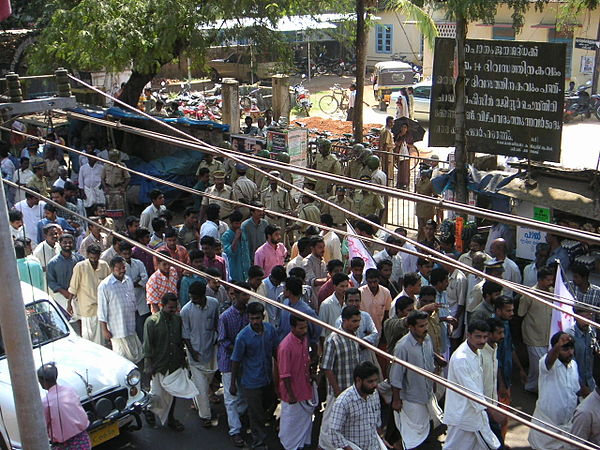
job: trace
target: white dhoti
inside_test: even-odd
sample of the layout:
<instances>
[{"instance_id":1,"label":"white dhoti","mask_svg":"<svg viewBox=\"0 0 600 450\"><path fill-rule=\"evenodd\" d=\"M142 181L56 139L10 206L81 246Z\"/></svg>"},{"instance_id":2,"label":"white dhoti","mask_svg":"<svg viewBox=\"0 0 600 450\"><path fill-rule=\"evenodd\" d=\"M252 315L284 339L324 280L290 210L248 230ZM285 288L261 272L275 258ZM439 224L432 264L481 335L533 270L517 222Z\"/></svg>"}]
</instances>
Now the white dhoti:
<instances>
[{"instance_id":1,"label":"white dhoti","mask_svg":"<svg viewBox=\"0 0 600 450\"><path fill-rule=\"evenodd\" d=\"M166 424L171 406L175 397L191 399L198 395L198 391L188 375L187 370L180 368L173 372L166 375L159 373L153 375L151 382L151 401L148 409L158 417L162 425Z\"/></svg>"},{"instance_id":2,"label":"white dhoti","mask_svg":"<svg viewBox=\"0 0 600 450\"><path fill-rule=\"evenodd\" d=\"M103 338L99 322L97 316L94 317L81 317L81 334L82 338L83 338L96 343L103 346Z\"/></svg>"},{"instance_id":3,"label":"white dhoti","mask_svg":"<svg viewBox=\"0 0 600 450\"><path fill-rule=\"evenodd\" d=\"M212 361L207 364L196 362L188 351L188 359L190 371L192 376L192 380L199 393L194 399L194 403L198 410L199 418L211 420L210 397L210 384L216 371L216 352Z\"/></svg>"},{"instance_id":4,"label":"white dhoti","mask_svg":"<svg viewBox=\"0 0 600 450\"><path fill-rule=\"evenodd\" d=\"M296 450L302 448L311 444L312 422L313 413L315 406L314 402L306 401L299 402L292 404L281 401L281 410L279 436L280 441L285 450Z\"/></svg>"},{"instance_id":5,"label":"white dhoti","mask_svg":"<svg viewBox=\"0 0 600 450\"><path fill-rule=\"evenodd\" d=\"M84 200L84 207L89 208L95 204L106 204L106 199L104 193L100 187L83 186L84 192L86 197Z\"/></svg>"},{"instance_id":6,"label":"white dhoti","mask_svg":"<svg viewBox=\"0 0 600 450\"><path fill-rule=\"evenodd\" d=\"M529 361L529 368L528 372L527 381L524 387L525 390L533 392L538 392L539 365L539 361L548 351L548 347L544 346L539 347L531 346L527 346L528 357Z\"/></svg>"},{"instance_id":7,"label":"white dhoti","mask_svg":"<svg viewBox=\"0 0 600 450\"><path fill-rule=\"evenodd\" d=\"M372 446L369 450L387 450L387 447L379 436L376 436L377 442L378 447L373 448ZM366 450L353 443L349 440L350 445L349 445L352 450ZM339 448L335 450L341 450Z\"/></svg>"},{"instance_id":8,"label":"white dhoti","mask_svg":"<svg viewBox=\"0 0 600 450\"><path fill-rule=\"evenodd\" d=\"M319 447L324 450L332 450L336 448L331 439L331 435L330 428L333 405L336 399L332 394L328 392L326 399L326 406L324 411L323 411L321 427L319 435Z\"/></svg>"},{"instance_id":9,"label":"white dhoti","mask_svg":"<svg viewBox=\"0 0 600 450\"><path fill-rule=\"evenodd\" d=\"M434 421L434 428L440 424L441 420L442 412L437 403L435 396L432 396L428 404L422 404L403 400L403 405L400 412L394 411L394 417L396 426L400 432L403 443L405 449L411 449L419 446L428 437L430 429L430 421Z\"/></svg>"},{"instance_id":10,"label":"white dhoti","mask_svg":"<svg viewBox=\"0 0 600 450\"><path fill-rule=\"evenodd\" d=\"M482 430L476 431L467 431L455 426L449 425L447 430L446 439L443 448L445 450L494 450L500 448L500 443L489 427L489 426Z\"/></svg>"},{"instance_id":11,"label":"white dhoti","mask_svg":"<svg viewBox=\"0 0 600 450\"><path fill-rule=\"evenodd\" d=\"M134 363L137 363L143 359L143 348L138 336L134 334L134 335L123 337L125 338L112 338L111 341L113 351Z\"/></svg>"},{"instance_id":12,"label":"white dhoti","mask_svg":"<svg viewBox=\"0 0 600 450\"><path fill-rule=\"evenodd\" d=\"M528 439L532 449L547 450L555 450L567 448L565 443L552 437L533 429L530 429ZM572 424L570 422L566 424L556 424L547 416L536 407L536 408L533 414L534 419L531 421L539 425L544 426L540 421L556 426L566 432L570 432Z\"/></svg>"}]
</instances>

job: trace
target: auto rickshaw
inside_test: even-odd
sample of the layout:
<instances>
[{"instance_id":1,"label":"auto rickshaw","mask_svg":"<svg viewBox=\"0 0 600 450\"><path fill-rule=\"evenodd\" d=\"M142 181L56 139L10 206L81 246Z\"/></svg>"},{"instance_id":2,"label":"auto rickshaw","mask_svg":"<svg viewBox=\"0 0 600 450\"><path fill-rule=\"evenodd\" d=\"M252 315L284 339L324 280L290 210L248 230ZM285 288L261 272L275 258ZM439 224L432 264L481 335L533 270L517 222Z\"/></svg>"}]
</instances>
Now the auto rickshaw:
<instances>
[{"instance_id":1,"label":"auto rickshaw","mask_svg":"<svg viewBox=\"0 0 600 450\"><path fill-rule=\"evenodd\" d=\"M415 73L410 64L400 61L387 61L376 63L372 77L374 96L379 103L379 109L385 112L389 104L391 93L399 90L403 87L412 85L415 81Z\"/></svg>"}]
</instances>

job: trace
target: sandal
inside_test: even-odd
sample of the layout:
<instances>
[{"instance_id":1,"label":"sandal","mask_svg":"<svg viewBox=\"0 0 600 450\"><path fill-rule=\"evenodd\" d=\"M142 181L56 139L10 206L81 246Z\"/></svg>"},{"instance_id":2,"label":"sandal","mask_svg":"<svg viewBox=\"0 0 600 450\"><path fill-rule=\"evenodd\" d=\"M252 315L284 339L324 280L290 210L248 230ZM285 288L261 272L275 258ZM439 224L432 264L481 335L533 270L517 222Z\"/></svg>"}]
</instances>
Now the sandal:
<instances>
[{"instance_id":1,"label":"sandal","mask_svg":"<svg viewBox=\"0 0 600 450\"><path fill-rule=\"evenodd\" d=\"M231 439L235 447L242 447L245 445L245 441L244 440L240 434L236 434L232 436L231 435Z\"/></svg>"},{"instance_id":2,"label":"sandal","mask_svg":"<svg viewBox=\"0 0 600 450\"><path fill-rule=\"evenodd\" d=\"M202 427L206 428L210 428L213 426L212 421L211 419L207 419L201 418L200 421Z\"/></svg>"},{"instance_id":3,"label":"sandal","mask_svg":"<svg viewBox=\"0 0 600 450\"><path fill-rule=\"evenodd\" d=\"M154 413L148 410L144 411L144 416L146 421L149 426L153 428L156 427L156 417Z\"/></svg>"},{"instance_id":4,"label":"sandal","mask_svg":"<svg viewBox=\"0 0 600 450\"><path fill-rule=\"evenodd\" d=\"M167 423L168 427L169 427L175 431L179 432L184 431L185 428L183 424L176 419L172 419Z\"/></svg>"}]
</instances>

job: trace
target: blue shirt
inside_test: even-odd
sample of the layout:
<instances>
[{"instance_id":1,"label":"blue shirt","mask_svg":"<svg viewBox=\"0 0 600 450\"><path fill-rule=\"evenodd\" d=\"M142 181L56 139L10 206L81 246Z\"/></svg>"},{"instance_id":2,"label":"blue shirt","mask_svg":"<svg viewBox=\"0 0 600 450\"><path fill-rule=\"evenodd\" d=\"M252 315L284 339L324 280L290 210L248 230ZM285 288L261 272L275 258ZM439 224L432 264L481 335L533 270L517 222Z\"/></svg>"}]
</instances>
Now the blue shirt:
<instances>
[{"instance_id":1,"label":"blue shirt","mask_svg":"<svg viewBox=\"0 0 600 450\"><path fill-rule=\"evenodd\" d=\"M222 373L231 372L231 357L233 350L236 337L239 333L248 323L248 316L246 312L241 312L232 305L220 315L218 325L218 351L217 356L218 368Z\"/></svg>"},{"instance_id":2,"label":"blue shirt","mask_svg":"<svg viewBox=\"0 0 600 450\"><path fill-rule=\"evenodd\" d=\"M512 336L510 329L510 322L506 320L503 320L504 330L504 339L498 343L497 356L499 368L503 375L504 381L507 388L511 387L512 381L513 357L512 358L513 350Z\"/></svg>"},{"instance_id":3,"label":"blue shirt","mask_svg":"<svg viewBox=\"0 0 600 450\"><path fill-rule=\"evenodd\" d=\"M241 363L242 371L241 383L244 388L251 389L257 389L269 385L272 381L272 360L274 352L279 342L275 328L269 323L263 323L264 328L262 333L257 333L248 325L240 331L236 339L234 348L231 360Z\"/></svg>"},{"instance_id":4,"label":"blue shirt","mask_svg":"<svg viewBox=\"0 0 600 450\"><path fill-rule=\"evenodd\" d=\"M277 320L278 324L277 332L279 337L279 341L283 340L291 330L290 317L291 315L289 311L281 309L279 312L279 316ZM315 312L307 303L302 300L300 300L293 305L290 304L290 300L287 298L283 300L283 304L289 306L314 318L319 319ZM322 331L320 327L312 322L308 322L308 335L309 343L312 349L316 349L318 344L319 337Z\"/></svg>"},{"instance_id":5,"label":"blue shirt","mask_svg":"<svg viewBox=\"0 0 600 450\"><path fill-rule=\"evenodd\" d=\"M561 266L564 271L568 271L570 264L570 259L567 248L560 246L550 253L548 260L547 260L549 264L555 260L559 260Z\"/></svg>"},{"instance_id":6,"label":"blue shirt","mask_svg":"<svg viewBox=\"0 0 600 450\"><path fill-rule=\"evenodd\" d=\"M73 267L79 262L85 259L83 256L73 251L71 257L67 259L60 253L54 257L48 262L46 276L47 274L48 287L54 292L58 292L59 289L63 289L67 290L69 286L73 271Z\"/></svg>"},{"instance_id":7,"label":"blue shirt","mask_svg":"<svg viewBox=\"0 0 600 450\"><path fill-rule=\"evenodd\" d=\"M63 218L57 216L56 220L52 221L46 218L41 219L37 224L37 238L38 242L44 241L43 233L43 229L46 225L51 224L58 224L64 230L62 231L68 232L75 235L75 229Z\"/></svg>"},{"instance_id":8,"label":"blue shirt","mask_svg":"<svg viewBox=\"0 0 600 450\"><path fill-rule=\"evenodd\" d=\"M204 283L206 286L207 282L206 279L196 274L192 274L190 275L186 275L182 277L180 285L179 294L179 298L181 307L182 307L189 302L189 288L191 284L197 281Z\"/></svg>"},{"instance_id":9,"label":"blue shirt","mask_svg":"<svg viewBox=\"0 0 600 450\"><path fill-rule=\"evenodd\" d=\"M593 336L595 333L595 329L588 326L586 330L581 330L576 323L573 327L566 330L567 333L574 337L574 359L576 359L580 383L586 385L592 392L596 386L593 374L594 360L592 345Z\"/></svg>"},{"instance_id":10,"label":"blue shirt","mask_svg":"<svg viewBox=\"0 0 600 450\"><path fill-rule=\"evenodd\" d=\"M275 287L268 275L263 281L265 287L266 293L266 297L274 301L277 301L279 297L283 292L284 287L282 283ZM269 318L273 317L277 317L279 313L279 308L269 303L265 304L265 308ZM276 322L274 326L279 326Z\"/></svg>"},{"instance_id":11,"label":"blue shirt","mask_svg":"<svg viewBox=\"0 0 600 450\"><path fill-rule=\"evenodd\" d=\"M232 244L235 237L235 232L229 228L221 237L221 241L224 253L227 255L229 262L229 274L232 280L239 281L244 281L247 277L248 270L251 264L250 253L246 236L243 232L238 243L236 250L233 250Z\"/></svg>"}]
</instances>

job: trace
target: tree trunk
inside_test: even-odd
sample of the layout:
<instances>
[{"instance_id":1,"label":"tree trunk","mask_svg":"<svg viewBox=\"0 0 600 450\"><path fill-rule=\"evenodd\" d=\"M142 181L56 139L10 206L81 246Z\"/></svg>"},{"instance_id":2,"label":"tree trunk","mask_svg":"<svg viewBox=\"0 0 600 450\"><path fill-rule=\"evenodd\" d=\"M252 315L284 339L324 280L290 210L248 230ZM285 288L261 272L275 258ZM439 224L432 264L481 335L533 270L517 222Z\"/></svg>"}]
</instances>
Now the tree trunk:
<instances>
[{"instance_id":1,"label":"tree trunk","mask_svg":"<svg viewBox=\"0 0 600 450\"><path fill-rule=\"evenodd\" d=\"M138 72L134 70L125 85L119 99L129 105L136 107L145 86L155 77L156 73L152 73L146 74Z\"/></svg>"},{"instance_id":2,"label":"tree trunk","mask_svg":"<svg viewBox=\"0 0 600 450\"><path fill-rule=\"evenodd\" d=\"M363 142L363 105L366 65L366 42L367 34L365 16L366 4L365 0L356 0L356 90L356 94L353 115L353 131L355 142Z\"/></svg>"},{"instance_id":3,"label":"tree trunk","mask_svg":"<svg viewBox=\"0 0 600 450\"><path fill-rule=\"evenodd\" d=\"M465 45L467 31L467 23L465 19L461 14L457 14L456 21L456 48L457 68L458 72L455 87L455 156L456 172L455 200L462 203L467 203L468 199L467 186L467 162L465 128Z\"/></svg>"}]
</instances>

